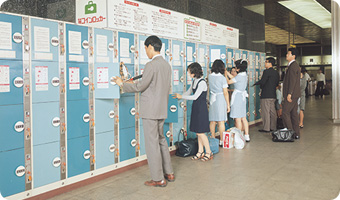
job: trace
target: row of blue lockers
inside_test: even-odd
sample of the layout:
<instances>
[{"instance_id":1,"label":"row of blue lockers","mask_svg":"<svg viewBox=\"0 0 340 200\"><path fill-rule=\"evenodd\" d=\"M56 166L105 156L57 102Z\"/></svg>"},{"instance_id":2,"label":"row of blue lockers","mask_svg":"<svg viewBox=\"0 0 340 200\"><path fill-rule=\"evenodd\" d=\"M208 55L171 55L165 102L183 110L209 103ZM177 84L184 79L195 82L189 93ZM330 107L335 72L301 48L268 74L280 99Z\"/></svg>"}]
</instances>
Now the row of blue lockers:
<instances>
[{"instance_id":1,"label":"row of blue lockers","mask_svg":"<svg viewBox=\"0 0 340 200\"><path fill-rule=\"evenodd\" d=\"M57 182L61 180L60 169L61 165L66 166L67 178L74 177L90 171L90 156L95 157L95 169L99 169L140 156L145 155L143 126L142 121L138 117L138 94L120 93L120 88L111 81L112 76L120 76L120 66L126 66L128 77L132 77L142 73L145 65L149 60L144 51L144 41L148 36L110 30L93 28L60 22L34 18L29 17L29 25L23 23L23 17L0 13L0 25L2 29L0 33L3 42L0 46L0 171L0 193L5 197L17 194L25 191L25 171L25 151L24 90L31 94L31 117L32 159L33 169L29 172L32 176L33 189ZM186 74L186 66L193 62L198 62L202 65L205 78L209 72L209 68L215 59L222 59L229 69L234 66L234 61L241 58L248 60L249 86L259 79L260 73L264 67L264 54L256 52L228 48L223 45L211 45L194 43L161 38L163 45L161 53L166 60L171 64L173 70L172 93L182 93L190 86L191 81ZM191 102L173 100L169 94L169 105L168 118L164 126L164 133L170 146L174 146L182 132L188 137L196 137L188 129L190 121L191 107ZM254 87L248 87L250 97L248 103L248 118L251 123L260 118L259 109L259 88ZM30 86L23 85L23 75L28 72L24 70L23 64L27 58L30 62ZM95 126L94 155L89 154L91 146L89 131L91 122ZM65 129L66 149L61 148L61 129ZM23 43L23 31L30 29L29 43ZM66 163L61 163L60 159L62 151L66 151L67 159ZM66 124L60 124L60 113L66 113ZM60 102L66 100L66 109L60 108ZM65 82L58 82L61 76L65 76ZM59 99L62 92L66 94L65 99ZM94 117L90 115L90 110L94 108ZM25 57L24 52L29 52L29 58ZM94 89L94 98L89 94ZM93 76L93 85L90 80L89 76ZM115 99L119 99L119 103L115 104ZM61 66L65 66L65 70L61 70ZM91 116L95 120L90 122Z\"/></svg>"}]
</instances>

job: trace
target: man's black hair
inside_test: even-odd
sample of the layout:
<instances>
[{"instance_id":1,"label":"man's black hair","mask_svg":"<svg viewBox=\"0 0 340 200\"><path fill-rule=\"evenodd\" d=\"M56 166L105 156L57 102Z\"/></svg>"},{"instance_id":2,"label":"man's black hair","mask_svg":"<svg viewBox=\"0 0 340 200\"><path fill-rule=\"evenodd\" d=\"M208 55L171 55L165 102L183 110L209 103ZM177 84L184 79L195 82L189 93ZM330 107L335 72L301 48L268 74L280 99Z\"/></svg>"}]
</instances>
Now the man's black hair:
<instances>
[{"instance_id":1,"label":"man's black hair","mask_svg":"<svg viewBox=\"0 0 340 200\"><path fill-rule=\"evenodd\" d=\"M270 57L266 58L267 61L273 65L271 66L275 66L275 59L273 57Z\"/></svg>"},{"instance_id":2,"label":"man's black hair","mask_svg":"<svg viewBox=\"0 0 340 200\"><path fill-rule=\"evenodd\" d=\"M297 59L298 53L299 53L297 49L295 48L289 48L287 52L290 51L291 51L291 54L294 55L295 55L295 59Z\"/></svg>"},{"instance_id":3,"label":"man's black hair","mask_svg":"<svg viewBox=\"0 0 340 200\"><path fill-rule=\"evenodd\" d=\"M151 36L150 36L145 40L144 44L147 48L150 45L154 47L154 49L156 52L160 52L162 47L162 42L157 36L153 35Z\"/></svg>"}]
</instances>

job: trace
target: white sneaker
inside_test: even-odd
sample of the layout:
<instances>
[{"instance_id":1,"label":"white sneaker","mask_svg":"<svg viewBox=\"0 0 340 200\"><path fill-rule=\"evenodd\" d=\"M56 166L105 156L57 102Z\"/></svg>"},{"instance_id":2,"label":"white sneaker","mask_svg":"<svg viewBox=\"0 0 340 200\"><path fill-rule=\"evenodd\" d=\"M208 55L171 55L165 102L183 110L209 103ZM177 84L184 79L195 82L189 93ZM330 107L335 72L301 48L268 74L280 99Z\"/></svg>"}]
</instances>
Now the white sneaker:
<instances>
[{"instance_id":1,"label":"white sneaker","mask_svg":"<svg viewBox=\"0 0 340 200\"><path fill-rule=\"evenodd\" d=\"M219 146L222 146L223 145L223 141L221 139L219 142Z\"/></svg>"},{"instance_id":2,"label":"white sneaker","mask_svg":"<svg viewBox=\"0 0 340 200\"><path fill-rule=\"evenodd\" d=\"M250 138L249 134L244 136L246 137L245 138L246 142L250 142Z\"/></svg>"}]
</instances>

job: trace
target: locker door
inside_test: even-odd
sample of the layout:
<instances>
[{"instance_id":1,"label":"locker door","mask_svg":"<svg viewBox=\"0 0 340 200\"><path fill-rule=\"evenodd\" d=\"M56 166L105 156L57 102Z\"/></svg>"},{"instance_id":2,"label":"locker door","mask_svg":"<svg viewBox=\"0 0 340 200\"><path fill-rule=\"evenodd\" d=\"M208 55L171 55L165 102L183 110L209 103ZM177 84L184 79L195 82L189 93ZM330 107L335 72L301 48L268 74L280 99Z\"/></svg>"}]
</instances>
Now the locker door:
<instances>
[{"instance_id":1,"label":"locker door","mask_svg":"<svg viewBox=\"0 0 340 200\"><path fill-rule=\"evenodd\" d=\"M166 61L170 62L170 55L169 44L169 40L164 38L160 38L162 42L161 54ZM140 47L140 51L144 50L144 48L143 50L141 45Z\"/></svg>"},{"instance_id":2,"label":"locker door","mask_svg":"<svg viewBox=\"0 0 340 200\"><path fill-rule=\"evenodd\" d=\"M253 52L249 52L248 55L248 74L249 86L248 84L249 92L249 108L250 116L249 120L252 122L255 121L255 113L256 115L255 106L255 97L256 99L255 92L255 87L253 87L253 85L255 82L255 53Z\"/></svg>"},{"instance_id":3,"label":"locker door","mask_svg":"<svg viewBox=\"0 0 340 200\"><path fill-rule=\"evenodd\" d=\"M67 88L67 100L70 101L75 100L88 99L89 97L89 91L88 84L89 86L88 77L88 65L87 63L83 64L77 63L67 63L67 82L66 80Z\"/></svg>"},{"instance_id":4,"label":"locker door","mask_svg":"<svg viewBox=\"0 0 340 200\"><path fill-rule=\"evenodd\" d=\"M68 120L67 127L67 138L70 139L87 136L89 135L89 120L88 116L89 112L89 105L88 100L80 100L78 101L68 101L67 106L67 122Z\"/></svg>"},{"instance_id":5,"label":"locker door","mask_svg":"<svg viewBox=\"0 0 340 200\"><path fill-rule=\"evenodd\" d=\"M173 95L171 94L169 95L168 108L168 116L166 120L165 119L165 123L174 123L178 122L178 100L173 98Z\"/></svg>"},{"instance_id":6,"label":"locker door","mask_svg":"<svg viewBox=\"0 0 340 200\"><path fill-rule=\"evenodd\" d=\"M170 137L171 135L169 127L169 123L164 123L163 131L164 129L164 135L166 139L168 146L170 145Z\"/></svg>"},{"instance_id":7,"label":"locker door","mask_svg":"<svg viewBox=\"0 0 340 200\"><path fill-rule=\"evenodd\" d=\"M248 54L249 52L245 50L241 50L241 55L240 59L245 60L248 62L247 74L248 78L248 85L246 90L247 90L248 95L250 94L249 91L249 76L250 78L249 69L249 65ZM248 98L246 100L247 104L246 102L246 106L247 118L248 122L250 121L250 117L249 104L249 100L250 96L248 96Z\"/></svg>"},{"instance_id":8,"label":"locker door","mask_svg":"<svg viewBox=\"0 0 340 200\"><path fill-rule=\"evenodd\" d=\"M227 62L226 67L227 65L228 70L232 70L231 69L234 65L234 60L235 62L234 57L234 49L231 48L227 48Z\"/></svg>"},{"instance_id":9,"label":"locker door","mask_svg":"<svg viewBox=\"0 0 340 200\"><path fill-rule=\"evenodd\" d=\"M67 55L66 60L67 63L72 62L82 62L87 63L88 61L88 46L89 48L88 40L89 42L88 35L88 27L75 25L71 24L66 24L66 50L67 48L66 55Z\"/></svg>"},{"instance_id":10,"label":"locker door","mask_svg":"<svg viewBox=\"0 0 340 200\"><path fill-rule=\"evenodd\" d=\"M115 149L114 138L114 132L112 129L111 131L105 132L100 133L96 134L96 169L97 169L111 165L115 163L114 154Z\"/></svg>"},{"instance_id":11,"label":"locker door","mask_svg":"<svg viewBox=\"0 0 340 200\"><path fill-rule=\"evenodd\" d=\"M0 60L1 64L0 65L0 74L1 76L6 78L6 80L1 80L0 84L0 106L6 105L10 105L23 104L23 78L22 80L23 74L23 65L22 61L8 60Z\"/></svg>"},{"instance_id":12,"label":"locker door","mask_svg":"<svg viewBox=\"0 0 340 200\"><path fill-rule=\"evenodd\" d=\"M0 164L1 168L0 173L0 188L1 194L4 198L5 197L19 193L25 191L25 160L24 151L23 147L18 149L7 151L0 151Z\"/></svg>"},{"instance_id":13,"label":"locker door","mask_svg":"<svg viewBox=\"0 0 340 200\"><path fill-rule=\"evenodd\" d=\"M255 120L257 120L261 118L259 111L260 103L260 87L258 84L255 89ZM256 82L260 80L260 76L261 58L260 53L256 52L258 53L255 53L255 63L256 61L255 68L255 74Z\"/></svg>"},{"instance_id":14,"label":"locker door","mask_svg":"<svg viewBox=\"0 0 340 200\"><path fill-rule=\"evenodd\" d=\"M235 49L234 56L234 61L235 59L234 63L236 60L242 59L242 51L239 49Z\"/></svg>"},{"instance_id":15,"label":"locker door","mask_svg":"<svg viewBox=\"0 0 340 200\"><path fill-rule=\"evenodd\" d=\"M208 55L207 50L207 46L202 44L198 44L198 48L197 53L196 61L202 66L204 77L207 77L207 59Z\"/></svg>"},{"instance_id":16,"label":"locker door","mask_svg":"<svg viewBox=\"0 0 340 200\"><path fill-rule=\"evenodd\" d=\"M114 101L112 100L96 99L95 102L96 107L95 112L96 122L95 126L96 126L95 132L97 133L101 133L111 131L115 130L114 129Z\"/></svg>"},{"instance_id":17,"label":"locker door","mask_svg":"<svg viewBox=\"0 0 340 200\"><path fill-rule=\"evenodd\" d=\"M226 46L224 45L211 45L209 49L210 53L209 56L210 54L210 67L211 67L213 62L217 59L221 59L225 64L226 62Z\"/></svg>"},{"instance_id":18,"label":"locker door","mask_svg":"<svg viewBox=\"0 0 340 200\"><path fill-rule=\"evenodd\" d=\"M68 167L68 177L72 177L89 171L90 169L90 157L89 140L89 136L85 136L76 138L70 139L68 139L67 144L67 148L68 148L67 153L68 163L67 161Z\"/></svg>"},{"instance_id":19,"label":"locker door","mask_svg":"<svg viewBox=\"0 0 340 200\"><path fill-rule=\"evenodd\" d=\"M119 32L118 34L119 62L123 62L127 68L129 75L129 77L131 77L135 76L134 69L134 53L136 49L134 40L134 34L129 33Z\"/></svg>"},{"instance_id":20,"label":"locker door","mask_svg":"<svg viewBox=\"0 0 340 200\"><path fill-rule=\"evenodd\" d=\"M95 40L94 50L95 62L94 79L95 77L96 98L107 99L112 99L120 97L120 93L119 86L111 83L111 78L115 76L119 76L119 63L113 63L113 32L108 30L98 29L94 30L95 35L94 42Z\"/></svg>"},{"instance_id":21,"label":"locker door","mask_svg":"<svg viewBox=\"0 0 340 200\"><path fill-rule=\"evenodd\" d=\"M135 150L135 146L137 143L137 141L135 139L135 129L134 127L130 128L132 127L128 128L120 129L120 137L119 141L120 151L120 161L124 161L135 157L136 155Z\"/></svg>"}]
</instances>

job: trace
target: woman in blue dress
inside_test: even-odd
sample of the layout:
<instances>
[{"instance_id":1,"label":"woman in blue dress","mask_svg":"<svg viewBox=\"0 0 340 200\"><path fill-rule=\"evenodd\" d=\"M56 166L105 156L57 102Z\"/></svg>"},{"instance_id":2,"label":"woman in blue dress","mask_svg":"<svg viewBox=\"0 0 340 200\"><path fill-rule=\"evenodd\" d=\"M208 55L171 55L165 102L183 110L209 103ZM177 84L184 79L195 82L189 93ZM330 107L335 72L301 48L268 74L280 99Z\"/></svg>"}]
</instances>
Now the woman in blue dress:
<instances>
[{"instance_id":1,"label":"woman in blue dress","mask_svg":"<svg viewBox=\"0 0 340 200\"><path fill-rule=\"evenodd\" d=\"M220 136L220 145L222 145L222 137L225 130L225 120L226 122L228 117L227 115L230 111L229 95L228 90L228 85L226 79L224 75L225 71L225 65L223 61L218 59L219 60L215 60L212 66L211 73L208 77L210 94L209 120L210 122L210 131L215 139L215 131L216 123L218 124L218 128Z\"/></svg>"},{"instance_id":2,"label":"woman in blue dress","mask_svg":"<svg viewBox=\"0 0 340 200\"><path fill-rule=\"evenodd\" d=\"M207 84L203 78L203 73L202 68L199 63L196 62L189 65L187 70L188 74L193 80L192 84L188 90L182 95L176 93L174 98L181 99L189 100L193 100L191 116L190 127L190 131L195 132L198 137L198 151L196 155L191 160L196 160L200 159L203 161L207 161L213 159L213 154L210 148L208 138L205 133L209 131L209 118L206 98L207 92ZM203 152L205 147L205 153Z\"/></svg>"},{"instance_id":3,"label":"woman in blue dress","mask_svg":"<svg viewBox=\"0 0 340 200\"><path fill-rule=\"evenodd\" d=\"M248 122L246 116L246 104L248 95L246 90L248 81L247 72L246 74L247 66L247 61L245 60L236 60L235 63L238 74L235 77L228 72L226 77L227 79L227 83L230 84L234 84L234 90L231 99L231 108L230 117L235 119L235 127L241 130L244 130L245 135L245 139L248 143L250 141L249 132L249 127Z\"/></svg>"}]
</instances>

